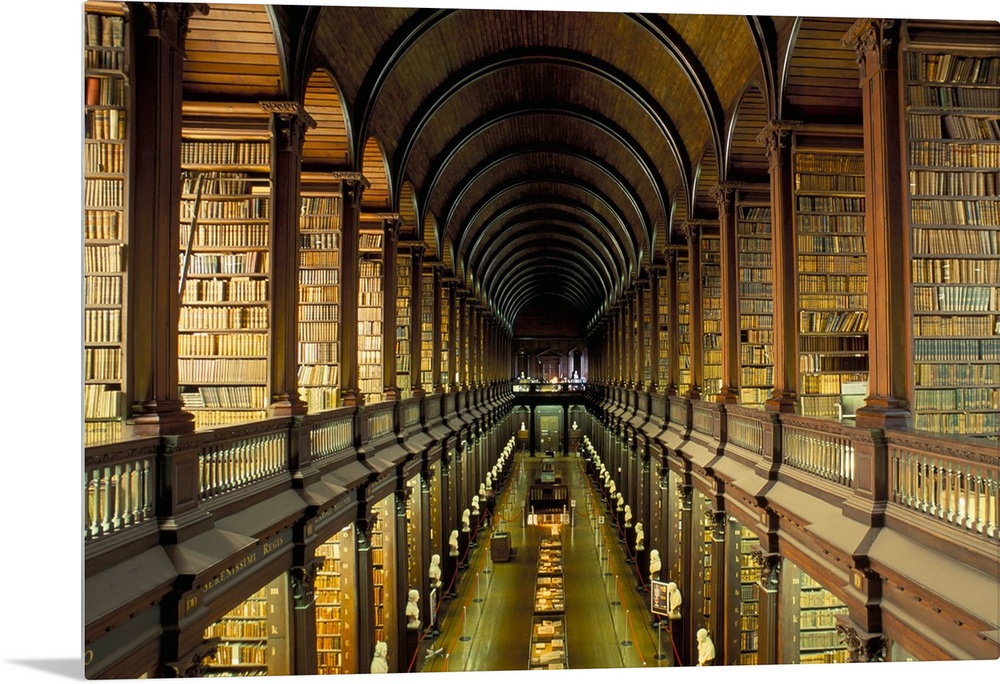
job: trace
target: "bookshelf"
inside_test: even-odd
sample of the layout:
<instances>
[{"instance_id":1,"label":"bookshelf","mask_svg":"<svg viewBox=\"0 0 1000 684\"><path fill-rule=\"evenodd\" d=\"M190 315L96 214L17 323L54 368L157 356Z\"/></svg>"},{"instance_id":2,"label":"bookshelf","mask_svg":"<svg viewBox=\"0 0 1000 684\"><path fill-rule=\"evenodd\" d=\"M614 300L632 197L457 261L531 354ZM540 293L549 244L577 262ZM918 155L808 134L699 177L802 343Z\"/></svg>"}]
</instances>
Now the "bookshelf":
<instances>
[{"instance_id":1,"label":"bookshelf","mask_svg":"<svg viewBox=\"0 0 1000 684\"><path fill-rule=\"evenodd\" d=\"M640 363L642 369L643 379L643 388L647 388L653 380L652 353L652 334L653 318L654 314L651 310L649 303L650 292L647 287L643 294L643 305L641 314L642 356Z\"/></svg>"},{"instance_id":2,"label":"bookshelf","mask_svg":"<svg viewBox=\"0 0 1000 684\"><path fill-rule=\"evenodd\" d=\"M265 124L248 122L247 129L231 133L205 123L200 128L186 127L182 130L181 153L182 185L179 256L181 291L178 344L179 390L185 409L193 413L197 429L265 419L268 399L270 320L270 244L271 220L270 139Z\"/></svg>"},{"instance_id":3,"label":"bookshelf","mask_svg":"<svg viewBox=\"0 0 1000 684\"><path fill-rule=\"evenodd\" d=\"M844 146L802 147L797 139L793 149L799 328L798 358L800 407L802 415L837 419L846 394L865 394L868 377L867 259L864 220L864 150L847 147L854 139L841 141Z\"/></svg>"},{"instance_id":4,"label":"bookshelf","mask_svg":"<svg viewBox=\"0 0 1000 684\"><path fill-rule=\"evenodd\" d=\"M740 541L740 656L739 665L758 665L759 584L761 577L761 569L752 558L753 548L759 544L759 539L746 527L742 526Z\"/></svg>"},{"instance_id":5,"label":"bookshelf","mask_svg":"<svg viewBox=\"0 0 1000 684\"><path fill-rule=\"evenodd\" d=\"M128 134L129 94L128 90L129 60L125 36L124 4L86 2L85 7L84 38L84 206L84 437L86 445L121 439L124 414L123 375L125 328L126 259L128 214L126 205L129 158Z\"/></svg>"},{"instance_id":6,"label":"bookshelf","mask_svg":"<svg viewBox=\"0 0 1000 684\"><path fill-rule=\"evenodd\" d=\"M406 559L408 587L419 589L422 585L422 538L420 522L422 511L421 479L419 475L411 479L406 485L412 494L406 499ZM427 624L426 617L421 617L422 624Z\"/></svg>"},{"instance_id":7,"label":"bookshelf","mask_svg":"<svg viewBox=\"0 0 1000 684\"><path fill-rule=\"evenodd\" d=\"M688 257L678 254L676 266L677 280L676 284L677 302L677 313L678 381L677 394L684 397L691 388L691 370L690 309L690 265Z\"/></svg>"},{"instance_id":8,"label":"bookshelf","mask_svg":"<svg viewBox=\"0 0 1000 684\"><path fill-rule=\"evenodd\" d=\"M297 354L299 366L298 383L302 400L306 402L311 413L337 407L339 403L340 367L340 298L341 198L339 187L325 190L310 189L304 177L301 195L298 305L299 313Z\"/></svg>"},{"instance_id":9,"label":"bookshelf","mask_svg":"<svg viewBox=\"0 0 1000 684\"><path fill-rule=\"evenodd\" d=\"M420 381L423 388L426 392L432 392L434 387L433 368L434 334L434 308L436 295L434 291L434 272L425 272L420 275L422 280L421 293L421 338Z\"/></svg>"},{"instance_id":10,"label":"bookshelf","mask_svg":"<svg viewBox=\"0 0 1000 684\"><path fill-rule=\"evenodd\" d=\"M381 229L372 230L361 228L359 232L359 246L358 333L358 367L359 389L364 398L364 403L369 404L382 402L384 392L383 369L383 286L384 282L383 237Z\"/></svg>"},{"instance_id":11,"label":"bookshelf","mask_svg":"<svg viewBox=\"0 0 1000 684\"><path fill-rule=\"evenodd\" d=\"M713 611L712 599L713 595L713 521L711 500L703 497L702 509L704 513L702 517L703 523L701 530L701 551L700 560L702 580L702 595L701 614L704 625L712 625Z\"/></svg>"},{"instance_id":12,"label":"bookshelf","mask_svg":"<svg viewBox=\"0 0 1000 684\"><path fill-rule=\"evenodd\" d=\"M721 314L722 308L721 240L718 235L702 235L700 253L701 259L702 285L701 289L703 328L702 341L703 354L702 363L702 398L713 398L721 392L722 346Z\"/></svg>"},{"instance_id":13,"label":"bookshelf","mask_svg":"<svg viewBox=\"0 0 1000 684\"><path fill-rule=\"evenodd\" d=\"M803 664L812 663L841 663L847 661L847 650L837 633L836 626L837 614L847 614L847 608L843 603L804 572L800 570L800 578L799 653L799 662Z\"/></svg>"},{"instance_id":14,"label":"bookshelf","mask_svg":"<svg viewBox=\"0 0 1000 684\"><path fill-rule=\"evenodd\" d=\"M449 307L450 300L448 284L442 282L438 295L440 308L440 380L442 387L446 389L450 386L449 369L449 359L451 339L451 334L450 325L452 312Z\"/></svg>"},{"instance_id":15,"label":"bookshelf","mask_svg":"<svg viewBox=\"0 0 1000 684\"><path fill-rule=\"evenodd\" d=\"M315 586L317 657L317 674L349 674L357 671L354 661L350 625L354 622L352 597L353 593L354 561L353 526L349 526L318 547L317 555L323 558L323 565L317 574Z\"/></svg>"},{"instance_id":16,"label":"bookshelf","mask_svg":"<svg viewBox=\"0 0 1000 684\"><path fill-rule=\"evenodd\" d=\"M658 291L657 319L656 323L659 327L659 341L657 375L657 386L660 392L665 394L670 385L670 317L671 303L669 298L670 284L664 272L655 280Z\"/></svg>"},{"instance_id":17,"label":"bookshelf","mask_svg":"<svg viewBox=\"0 0 1000 684\"><path fill-rule=\"evenodd\" d=\"M385 526L384 504L380 504L376 507L378 511L372 528L371 535L372 578L373 592L374 624L374 642L385 641L387 632L385 623L386 603L386 592L388 585L386 581L385 564Z\"/></svg>"},{"instance_id":18,"label":"bookshelf","mask_svg":"<svg viewBox=\"0 0 1000 684\"><path fill-rule=\"evenodd\" d=\"M773 315L774 311L771 224L771 210L767 204L744 202L737 200L737 278L738 282L740 379L740 404L761 410L773 390Z\"/></svg>"},{"instance_id":19,"label":"bookshelf","mask_svg":"<svg viewBox=\"0 0 1000 684\"><path fill-rule=\"evenodd\" d=\"M215 677L286 675L291 673L288 649L287 575L283 573L237 605L216 622L208 626L203 634L205 639L220 638L214 657L205 660L206 676Z\"/></svg>"},{"instance_id":20,"label":"bookshelf","mask_svg":"<svg viewBox=\"0 0 1000 684\"><path fill-rule=\"evenodd\" d=\"M1000 240L1000 69L995 45L975 52L973 45L954 51L928 50L909 44L904 54L906 139L909 182L908 212L911 253L911 292L913 359L913 417L915 429L997 439L1000 434Z\"/></svg>"},{"instance_id":21,"label":"bookshelf","mask_svg":"<svg viewBox=\"0 0 1000 684\"><path fill-rule=\"evenodd\" d=\"M411 282L412 266L412 256L405 250L399 250L396 261L396 326L395 331L396 385L404 399L412 396L411 363L410 343L411 337L411 316L413 301Z\"/></svg>"}]
</instances>

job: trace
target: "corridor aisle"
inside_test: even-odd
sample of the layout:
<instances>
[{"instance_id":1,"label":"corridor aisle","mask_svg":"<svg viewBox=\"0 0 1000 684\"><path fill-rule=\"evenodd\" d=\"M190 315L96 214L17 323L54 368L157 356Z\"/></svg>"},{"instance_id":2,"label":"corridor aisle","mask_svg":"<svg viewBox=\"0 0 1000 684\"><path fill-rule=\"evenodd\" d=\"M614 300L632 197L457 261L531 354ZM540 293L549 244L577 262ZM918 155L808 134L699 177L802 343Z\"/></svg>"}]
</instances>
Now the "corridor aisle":
<instances>
[{"instance_id":1,"label":"corridor aisle","mask_svg":"<svg viewBox=\"0 0 1000 684\"><path fill-rule=\"evenodd\" d=\"M439 616L440 636L424 638L411 670L424 672L528 670L529 647L539 542L549 528L522 524L522 505L528 488L541 469L542 458L517 453L513 473L499 501L493 527L478 531L478 545L469 551L468 568L459 574L457 597L443 603ZM561 525L565 594L566 643L570 669L670 666L669 642L663 645L668 657L658 658L657 632L650 626L649 595L639 591L632 566L625 564L625 553L606 515L604 525L597 525L598 516L605 513L584 474L581 460L574 455L554 458L556 473L569 488L569 498L577 503L572 525ZM511 560L495 563L490 560L488 536L499 529L510 534Z\"/></svg>"}]
</instances>

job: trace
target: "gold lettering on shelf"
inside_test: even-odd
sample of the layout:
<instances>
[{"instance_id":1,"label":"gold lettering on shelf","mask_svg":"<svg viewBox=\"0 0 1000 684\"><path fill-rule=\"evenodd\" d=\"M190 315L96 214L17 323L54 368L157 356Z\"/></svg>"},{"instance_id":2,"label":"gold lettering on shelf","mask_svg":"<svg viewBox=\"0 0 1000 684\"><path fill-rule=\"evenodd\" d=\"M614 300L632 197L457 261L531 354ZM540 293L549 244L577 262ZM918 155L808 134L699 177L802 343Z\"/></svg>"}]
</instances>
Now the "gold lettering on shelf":
<instances>
[{"instance_id":1,"label":"gold lettering on shelf","mask_svg":"<svg viewBox=\"0 0 1000 684\"><path fill-rule=\"evenodd\" d=\"M205 591L208 591L233 577L242 571L253 565L257 560L256 549L255 551L221 572L214 578L204 585Z\"/></svg>"},{"instance_id":2,"label":"gold lettering on shelf","mask_svg":"<svg viewBox=\"0 0 1000 684\"><path fill-rule=\"evenodd\" d=\"M267 555L273 551L281 547L284 543L284 537L280 537L270 542L265 542L263 545L263 555Z\"/></svg>"}]
</instances>

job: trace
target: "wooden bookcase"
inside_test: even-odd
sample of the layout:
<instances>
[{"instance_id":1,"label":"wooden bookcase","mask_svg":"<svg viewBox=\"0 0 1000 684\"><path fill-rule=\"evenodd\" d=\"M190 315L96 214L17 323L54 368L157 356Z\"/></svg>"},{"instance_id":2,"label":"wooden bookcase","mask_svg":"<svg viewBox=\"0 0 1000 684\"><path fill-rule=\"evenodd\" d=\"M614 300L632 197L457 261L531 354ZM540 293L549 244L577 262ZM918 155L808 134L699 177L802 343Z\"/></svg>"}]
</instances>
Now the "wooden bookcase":
<instances>
[{"instance_id":1,"label":"wooden bookcase","mask_svg":"<svg viewBox=\"0 0 1000 684\"><path fill-rule=\"evenodd\" d=\"M383 318L384 272L383 237L382 229L362 227L359 231L359 244L358 333L358 373L359 391L363 395L365 404L379 403L384 396L383 361Z\"/></svg>"},{"instance_id":2,"label":"wooden bookcase","mask_svg":"<svg viewBox=\"0 0 1000 684\"><path fill-rule=\"evenodd\" d=\"M643 388L648 387L654 378L653 374L654 370L652 364L652 333L654 322L654 313L649 305L649 299L651 295L648 286L644 294L643 305L641 314L642 354L640 361L643 377Z\"/></svg>"},{"instance_id":3,"label":"wooden bookcase","mask_svg":"<svg viewBox=\"0 0 1000 684\"><path fill-rule=\"evenodd\" d=\"M659 327L659 341L657 373L657 386L660 392L665 393L670 384L670 316L671 304L669 296L670 292L670 284L664 271L656 280L658 291L658 302L656 323Z\"/></svg>"},{"instance_id":4,"label":"wooden bookcase","mask_svg":"<svg viewBox=\"0 0 1000 684\"><path fill-rule=\"evenodd\" d=\"M804 572L800 570L799 662L804 664L811 663L834 663L847 662L847 649L836 632L836 615L848 613L848 609L843 603Z\"/></svg>"},{"instance_id":5,"label":"wooden bookcase","mask_svg":"<svg viewBox=\"0 0 1000 684\"><path fill-rule=\"evenodd\" d=\"M411 282L412 266L412 257L407 250L401 249L397 255L396 264L396 319L395 336L396 386L400 390L402 399L409 398L412 394L410 341L411 337L411 314L413 303Z\"/></svg>"},{"instance_id":6,"label":"wooden bookcase","mask_svg":"<svg viewBox=\"0 0 1000 684\"><path fill-rule=\"evenodd\" d=\"M180 397L200 428L265 419L269 396L271 191L270 174L270 138L265 115L238 129L214 125L204 119L183 129L181 147L182 188L179 251L181 294L178 344Z\"/></svg>"},{"instance_id":7,"label":"wooden bookcase","mask_svg":"<svg viewBox=\"0 0 1000 684\"><path fill-rule=\"evenodd\" d=\"M867 258L864 219L864 161L860 138L846 137L836 139L797 138L793 150L799 329L798 351L800 408L802 415L837 419L848 395L867 394L868 364Z\"/></svg>"},{"instance_id":8,"label":"wooden bookcase","mask_svg":"<svg viewBox=\"0 0 1000 684\"><path fill-rule=\"evenodd\" d=\"M700 530L701 543L699 546L697 562L700 566L702 582L701 587L701 608L700 613L703 623L707 627L713 625L713 593L714 589L713 584L714 577L713 562L713 549L715 542L713 538L713 519L708 513L712 510L710 500L703 498L701 509L703 513L701 517L702 523Z\"/></svg>"},{"instance_id":9,"label":"wooden bookcase","mask_svg":"<svg viewBox=\"0 0 1000 684\"><path fill-rule=\"evenodd\" d=\"M753 559L752 554L753 548L759 544L759 539L747 528L743 525L740 540L740 656L739 665L758 665L759 582L761 578L761 569Z\"/></svg>"},{"instance_id":10,"label":"wooden bookcase","mask_svg":"<svg viewBox=\"0 0 1000 684\"><path fill-rule=\"evenodd\" d=\"M128 136L129 94L129 65L123 3L87 2L85 6L84 39L84 217L84 437L86 445L121 439L124 414L123 386L127 274L125 255L128 235L128 213L127 209L129 153Z\"/></svg>"},{"instance_id":11,"label":"wooden bookcase","mask_svg":"<svg viewBox=\"0 0 1000 684\"><path fill-rule=\"evenodd\" d=\"M721 323L722 301L721 238L715 233L701 236L701 247L700 251L702 280L701 294L703 327L702 336L702 383L701 397L708 399L712 399L721 392L722 350L722 334Z\"/></svg>"},{"instance_id":12,"label":"wooden bookcase","mask_svg":"<svg viewBox=\"0 0 1000 684\"><path fill-rule=\"evenodd\" d=\"M451 339L450 320L451 312L449 306L450 301L448 285L442 282L438 294L440 310L440 378L442 387L448 388L452 382L449 376L449 361L451 350Z\"/></svg>"},{"instance_id":13,"label":"wooden bookcase","mask_svg":"<svg viewBox=\"0 0 1000 684\"><path fill-rule=\"evenodd\" d=\"M678 351L677 392L679 396L685 396L691 388L692 377L691 373L690 306L690 267L689 258L679 253L676 262L677 323Z\"/></svg>"},{"instance_id":14,"label":"wooden bookcase","mask_svg":"<svg viewBox=\"0 0 1000 684\"><path fill-rule=\"evenodd\" d=\"M288 576L284 573L240 603L204 631L205 639L218 637L220 641L213 657L205 661L206 677L216 677L286 675L291 673L288 645Z\"/></svg>"},{"instance_id":15,"label":"wooden bookcase","mask_svg":"<svg viewBox=\"0 0 1000 684\"><path fill-rule=\"evenodd\" d=\"M904 53L906 138L909 185L908 212L910 242L913 367L912 411L915 429L996 439L1000 436L1000 199L1000 66L994 26L991 45L964 45L945 51L938 45L926 48L911 42Z\"/></svg>"},{"instance_id":16,"label":"wooden bookcase","mask_svg":"<svg viewBox=\"0 0 1000 684\"><path fill-rule=\"evenodd\" d=\"M311 183L303 176L301 196L299 269L298 382L301 398L307 403L310 413L333 408L339 405L340 367L340 307L341 191L338 183L334 182L324 189L319 183Z\"/></svg>"},{"instance_id":17,"label":"wooden bookcase","mask_svg":"<svg viewBox=\"0 0 1000 684\"><path fill-rule=\"evenodd\" d=\"M317 655L317 674L348 674L357 672L357 666L354 660L354 644L351 626L355 623L353 602L354 588L354 549L353 526L349 526L319 547L317 555L323 558L323 565L317 574L315 586Z\"/></svg>"},{"instance_id":18,"label":"wooden bookcase","mask_svg":"<svg viewBox=\"0 0 1000 684\"><path fill-rule=\"evenodd\" d=\"M421 275L422 282L421 291L421 338L420 381L423 388L427 393L432 392L434 387L433 364L434 336L435 332L434 321L434 308L436 300L436 294L434 290L434 273L425 271Z\"/></svg>"},{"instance_id":19,"label":"wooden bookcase","mask_svg":"<svg viewBox=\"0 0 1000 684\"><path fill-rule=\"evenodd\" d=\"M737 276L739 316L740 404L754 408L762 409L773 388L773 345L774 341L773 322L774 310L771 223L771 212L769 204L738 197L736 210L737 220Z\"/></svg>"},{"instance_id":20,"label":"wooden bookcase","mask_svg":"<svg viewBox=\"0 0 1000 684\"><path fill-rule=\"evenodd\" d=\"M384 505L378 504L378 512L371 533L372 582L373 590L374 624L375 632L374 636L375 642L385 641L387 632L385 623L386 601L386 594L389 587L386 576L385 553L385 536L386 524L384 520Z\"/></svg>"}]
</instances>

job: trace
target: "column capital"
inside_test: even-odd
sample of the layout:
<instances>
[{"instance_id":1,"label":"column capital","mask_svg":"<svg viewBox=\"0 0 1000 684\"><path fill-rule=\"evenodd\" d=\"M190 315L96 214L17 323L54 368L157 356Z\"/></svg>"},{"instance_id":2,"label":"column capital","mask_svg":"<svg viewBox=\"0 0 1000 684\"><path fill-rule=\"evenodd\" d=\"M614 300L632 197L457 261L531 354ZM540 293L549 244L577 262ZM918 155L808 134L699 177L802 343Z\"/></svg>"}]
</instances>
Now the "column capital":
<instances>
[{"instance_id":1,"label":"column capital","mask_svg":"<svg viewBox=\"0 0 1000 684\"><path fill-rule=\"evenodd\" d=\"M728 214L734 193L746 185L743 181L719 181L710 189L710 193L716 201L720 216Z\"/></svg>"},{"instance_id":2,"label":"column capital","mask_svg":"<svg viewBox=\"0 0 1000 684\"><path fill-rule=\"evenodd\" d=\"M898 43L899 23L893 19L878 19L862 18L855 21L841 39L841 45L846 48L854 48L857 54L856 58L859 65L861 80L871 75L868 69L870 64L874 71L891 65L895 47Z\"/></svg>"},{"instance_id":3,"label":"column capital","mask_svg":"<svg viewBox=\"0 0 1000 684\"><path fill-rule=\"evenodd\" d=\"M856 627L853 623L849 623L845 616L837 616L838 623L836 627L837 633L841 640L846 644L848 653L848 662L885 662L888 652L886 635L882 634L869 633Z\"/></svg>"},{"instance_id":4,"label":"column capital","mask_svg":"<svg viewBox=\"0 0 1000 684\"><path fill-rule=\"evenodd\" d=\"M780 151L786 147L788 136L803 125L802 121L784 120L773 120L768 122L756 137L756 142L764 146L767 157L774 163L780 155Z\"/></svg>"},{"instance_id":5,"label":"column capital","mask_svg":"<svg viewBox=\"0 0 1000 684\"><path fill-rule=\"evenodd\" d=\"M195 13L208 16L210 10L208 3L163 3L145 2L141 4L146 10L145 16L138 14L134 15L143 18L146 23L142 29L172 43L175 49L183 50L191 16Z\"/></svg>"}]
</instances>

